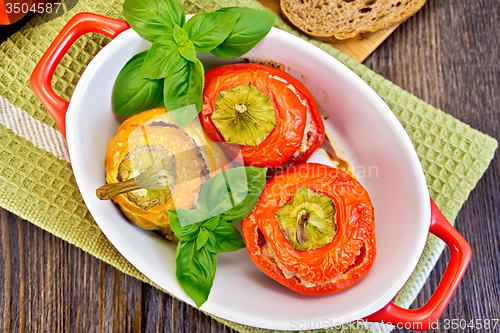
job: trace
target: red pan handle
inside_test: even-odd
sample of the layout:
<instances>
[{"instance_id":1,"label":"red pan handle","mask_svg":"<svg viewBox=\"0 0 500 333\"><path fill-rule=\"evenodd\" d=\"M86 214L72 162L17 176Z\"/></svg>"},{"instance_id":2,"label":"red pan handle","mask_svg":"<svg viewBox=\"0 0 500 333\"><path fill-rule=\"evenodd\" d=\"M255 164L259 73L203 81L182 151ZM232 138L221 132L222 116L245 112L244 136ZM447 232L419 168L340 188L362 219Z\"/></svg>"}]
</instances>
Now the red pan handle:
<instances>
[{"instance_id":1,"label":"red pan handle","mask_svg":"<svg viewBox=\"0 0 500 333\"><path fill-rule=\"evenodd\" d=\"M34 70L30 78L30 84L34 92L52 116L65 138L66 137L65 126L65 116L69 103L57 95L52 88L51 81L54 73L61 60L73 43L82 35L91 32L101 33L111 38L115 37L122 32L130 28L128 22L90 13L79 13L74 16L65 26L58 35L41 58Z\"/></svg>"},{"instance_id":2,"label":"red pan handle","mask_svg":"<svg viewBox=\"0 0 500 333\"><path fill-rule=\"evenodd\" d=\"M363 319L372 322L381 322L415 330L423 331L432 329L443 313L463 276L471 259L471 248L467 242L446 219L431 198L431 222L429 231L436 236L443 240L449 248L451 253L448 265L442 278L434 293L427 303L419 309L412 310L402 308L391 302L385 306L386 307Z\"/></svg>"}]
</instances>

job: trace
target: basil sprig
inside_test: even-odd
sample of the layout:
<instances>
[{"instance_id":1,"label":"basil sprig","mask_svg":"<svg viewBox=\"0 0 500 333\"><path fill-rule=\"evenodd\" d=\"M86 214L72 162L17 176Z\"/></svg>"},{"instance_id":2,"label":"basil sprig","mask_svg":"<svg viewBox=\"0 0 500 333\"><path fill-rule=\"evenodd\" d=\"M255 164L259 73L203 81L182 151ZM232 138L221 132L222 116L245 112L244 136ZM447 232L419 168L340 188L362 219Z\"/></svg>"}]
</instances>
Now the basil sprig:
<instances>
[{"instance_id":1,"label":"basil sprig","mask_svg":"<svg viewBox=\"0 0 500 333\"><path fill-rule=\"evenodd\" d=\"M204 71L203 66L195 54L209 52L218 57L227 59L241 57L256 45L270 30L276 17L273 13L255 9L235 7L222 8L214 12L196 14L189 21L185 22L185 11L178 0L124 0L123 13L128 23L139 35L153 43L146 56L141 58L140 70L136 69L138 60L133 58L127 63L117 79L113 98L115 113L124 114L135 114L143 111L155 103L150 103L156 95L160 84L163 88L163 103L169 111L180 110L192 107L196 107L196 113L189 112L187 116L178 111L171 116L182 128L200 112L202 107L202 95L204 83ZM148 89L139 87L146 85L147 79L162 81L155 86L154 94L148 93ZM132 92L135 92L133 104L128 101ZM140 88L119 89L124 86L131 87L135 84ZM130 67L133 60L134 70L123 70Z\"/></svg>"},{"instance_id":2,"label":"basil sprig","mask_svg":"<svg viewBox=\"0 0 500 333\"><path fill-rule=\"evenodd\" d=\"M237 251L245 246L240 232L230 223L245 218L253 209L264 188L266 179L266 169L251 167L238 167L220 173L208 180L203 187L200 193L200 209L190 210L186 209L168 210L171 228L180 241L177 247L175 265L176 263L176 276L180 285L199 307L207 300L214 280L217 262L217 254L221 253Z\"/></svg>"}]
</instances>

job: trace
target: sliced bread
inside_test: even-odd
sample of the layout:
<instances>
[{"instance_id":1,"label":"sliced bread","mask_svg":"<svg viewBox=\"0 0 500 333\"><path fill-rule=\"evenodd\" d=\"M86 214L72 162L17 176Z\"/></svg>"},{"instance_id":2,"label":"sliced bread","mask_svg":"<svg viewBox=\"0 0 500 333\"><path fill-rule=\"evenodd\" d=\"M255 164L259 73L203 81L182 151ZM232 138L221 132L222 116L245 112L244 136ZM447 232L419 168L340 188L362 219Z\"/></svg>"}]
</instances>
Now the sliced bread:
<instances>
[{"instance_id":1,"label":"sliced bread","mask_svg":"<svg viewBox=\"0 0 500 333\"><path fill-rule=\"evenodd\" d=\"M295 27L311 37L330 42L337 42L353 38L362 33L371 33L391 26L404 20L419 10L424 4L426 0L280 0L280 4L282 16Z\"/></svg>"}]
</instances>

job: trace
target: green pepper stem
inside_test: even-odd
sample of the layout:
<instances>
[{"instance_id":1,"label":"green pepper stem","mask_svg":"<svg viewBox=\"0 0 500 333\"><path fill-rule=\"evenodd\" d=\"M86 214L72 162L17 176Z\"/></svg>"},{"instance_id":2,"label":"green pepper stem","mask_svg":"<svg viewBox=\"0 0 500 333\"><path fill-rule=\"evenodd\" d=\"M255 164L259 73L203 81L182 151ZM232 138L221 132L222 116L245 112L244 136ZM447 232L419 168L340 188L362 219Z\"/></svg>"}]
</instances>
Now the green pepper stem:
<instances>
[{"instance_id":1,"label":"green pepper stem","mask_svg":"<svg viewBox=\"0 0 500 333\"><path fill-rule=\"evenodd\" d=\"M97 197L101 200L108 200L113 198L121 194L129 192L143 188L149 189L155 187L157 188L159 184L159 179L158 174L164 167L164 160L159 160L145 171L141 173L136 177L125 181L115 183L107 184L98 188L96 192Z\"/></svg>"},{"instance_id":2,"label":"green pepper stem","mask_svg":"<svg viewBox=\"0 0 500 333\"><path fill-rule=\"evenodd\" d=\"M305 210L303 210L299 212L297 219L296 236L297 242L301 245L305 244L306 243L308 239L308 235L306 229L308 222L310 214L310 213Z\"/></svg>"},{"instance_id":3,"label":"green pepper stem","mask_svg":"<svg viewBox=\"0 0 500 333\"><path fill-rule=\"evenodd\" d=\"M121 194L140 189L141 187L137 185L135 179L131 179L126 181L111 184L107 184L98 188L96 192L97 197L101 200L108 200L113 198Z\"/></svg>"}]
</instances>

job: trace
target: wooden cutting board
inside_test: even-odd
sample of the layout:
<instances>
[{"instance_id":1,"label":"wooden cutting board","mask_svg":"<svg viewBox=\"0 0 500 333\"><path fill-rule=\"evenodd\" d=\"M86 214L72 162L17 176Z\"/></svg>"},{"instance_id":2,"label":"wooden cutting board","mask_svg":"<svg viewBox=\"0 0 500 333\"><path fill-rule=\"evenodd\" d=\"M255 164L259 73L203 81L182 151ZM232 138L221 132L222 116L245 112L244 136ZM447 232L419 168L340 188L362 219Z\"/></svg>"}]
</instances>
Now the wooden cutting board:
<instances>
[{"instance_id":1,"label":"wooden cutting board","mask_svg":"<svg viewBox=\"0 0 500 333\"><path fill-rule=\"evenodd\" d=\"M346 54L353 59L359 62L363 62L399 25L399 24L390 28L379 31L375 33L367 34L358 39L340 43L328 43L333 47ZM261 3L272 10L278 15L280 15L280 0L257 0Z\"/></svg>"}]
</instances>

